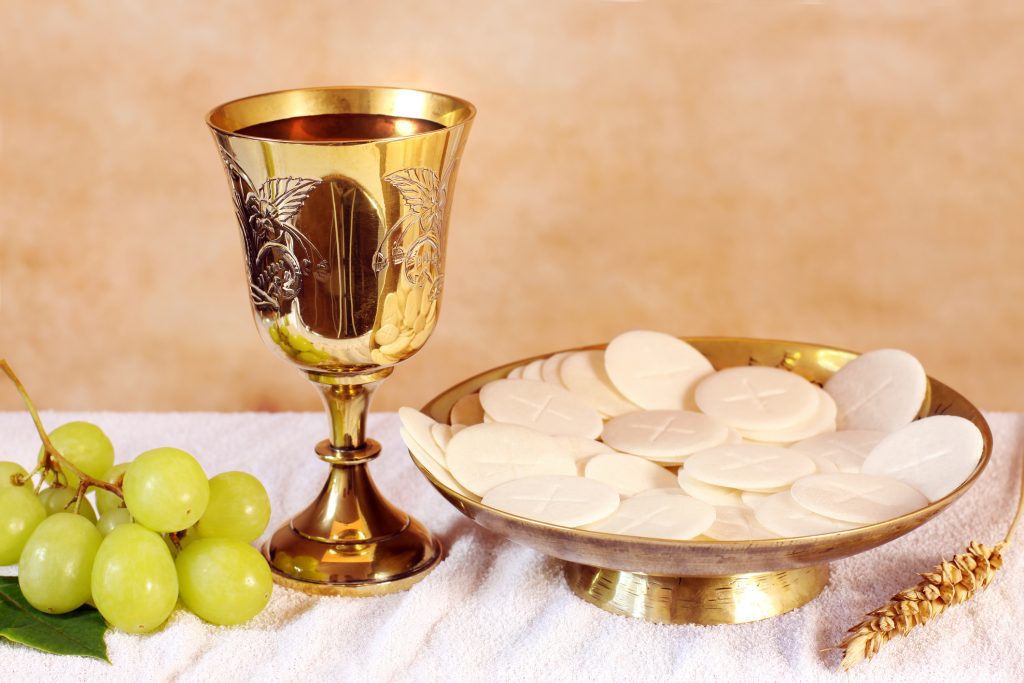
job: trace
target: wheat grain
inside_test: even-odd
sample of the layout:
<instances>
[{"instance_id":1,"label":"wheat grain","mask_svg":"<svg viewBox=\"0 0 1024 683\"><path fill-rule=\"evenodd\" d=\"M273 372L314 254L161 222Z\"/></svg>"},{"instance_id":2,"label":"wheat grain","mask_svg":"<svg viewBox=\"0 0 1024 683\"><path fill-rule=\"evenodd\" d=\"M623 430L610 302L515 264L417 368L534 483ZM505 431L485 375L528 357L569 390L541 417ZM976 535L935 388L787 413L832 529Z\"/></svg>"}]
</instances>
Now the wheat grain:
<instances>
[{"instance_id":1,"label":"wheat grain","mask_svg":"<svg viewBox=\"0 0 1024 683\"><path fill-rule=\"evenodd\" d=\"M849 634L837 647L845 650L841 665L844 671L875 655L883 645L896 635L905 636L913 629L927 623L950 607L965 602L988 586L996 572L1002 565L1002 552L1005 542L989 547L973 541L965 553L956 555L951 561L944 561L929 572L921 574L922 580L915 586L897 593L886 605L868 614L866 619L849 630Z\"/></svg>"},{"instance_id":2,"label":"wheat grain","mask_svg":"<svg viewBox=\"0 0 1024 683\"><path fill-rule=\"evenodd\" d=\"M898 593L885 605L869 613L864 620L850 629L846 638L835 647L844 651L840 667L845 671L872 657L896 635L905 636L916 627L924 625L950 607L963 603L986 588L1002 565L1002 552L1010 542L1024 509L1024 468L1023 466L1017 507L1004 539L991 548L972 540L966 552L955 556L952 561L944 561L929 572L921 574L922 580L915 586Z\"/></svg>"}]
</instances>

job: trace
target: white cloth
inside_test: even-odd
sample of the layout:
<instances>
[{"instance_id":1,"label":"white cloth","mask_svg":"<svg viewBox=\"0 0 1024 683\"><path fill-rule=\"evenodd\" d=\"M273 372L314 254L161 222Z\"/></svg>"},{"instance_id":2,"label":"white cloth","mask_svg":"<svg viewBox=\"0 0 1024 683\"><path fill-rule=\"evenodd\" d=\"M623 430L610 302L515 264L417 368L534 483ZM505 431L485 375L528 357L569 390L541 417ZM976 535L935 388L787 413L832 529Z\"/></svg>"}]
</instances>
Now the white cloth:
<instances>
[{"instance_id":1,"label":"white cloth","mask_svg":"<svg viewBox=\"0 0 1024 683\"><path fill-rule=\"evenodd\" d=\"M276 588L269 608L246 626L216 628L179 609L163 629L146 637L109 632L107 641L113 666L84 658L51 656L0 641L0 680L223 681L541 680L628 681L699 680L848 680L836 670L839 654L820 650L839 641L848 627L941 559L962 551L972 538L990 545L1002 538L1020 475L1024 414L989 414L996 446L991 465L971 491L938 518L890 544L834 564L830 586L810 604L777 618L738 626L664 626L611 615L576 598L564 584L560 563L480 529L448 504L421 477L401 445L395 414L374 414L369 430L386 448L372 468L383 491L439 534L449 554L431 575L408 592L376 598L322 598ZM151 447L174 445L197 455L209 475L241 468L259 477L269 488L274 509L271 529L308 502L320 488L326 467L312 455L312 446L325 435L325 417L315 414L191 414L47 413L43 421L51 428L72 419L88 419L104 427L123 461ZM1004 568L986 592L905 638L897 638L872 661L855 669L851 680L943 681L947 680L1024 681L1024 535L1007 553ZM0 413L0 458L30 464L39 446L25 413Z\"/></svg>"}]
</instances>

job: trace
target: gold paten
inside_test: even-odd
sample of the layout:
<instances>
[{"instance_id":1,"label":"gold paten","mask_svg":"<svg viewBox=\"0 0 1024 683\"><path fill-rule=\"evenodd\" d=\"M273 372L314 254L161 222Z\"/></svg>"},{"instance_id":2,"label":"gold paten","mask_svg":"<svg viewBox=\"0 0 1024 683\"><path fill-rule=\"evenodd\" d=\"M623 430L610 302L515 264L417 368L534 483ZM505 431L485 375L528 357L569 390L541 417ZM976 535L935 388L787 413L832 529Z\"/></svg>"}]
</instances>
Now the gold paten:
<instances>
[{"instance_id":1,"label":"gold paten","mask_svg":"<svg viewBox=\"0 0 1024 683\"><path fill-rule=\"evenodd\" d=\"M441 546L422 524L388 502L375 487L366 465L379 454L380 445L364 435L368 405L374 389L397 365L421 348L437 324L443 289L447 227L458 163L476 110L466 101L436 93L396 88L353 87L291 90L244 98L217 107L206 117L227 173L240 227L255 321L264 341L282 357L301 368L318 389L329 416L330 438L316 446L316 454L331 467L324 488L313 503L275 533L263 550L279 584L316 594L363 596L402 591L424 577L441 559ZM342 114L395 117L391 136L341 141L321 139L286 140L256 135L243 129L288 118Z\"/></svg>"},{"instance_id":2,"label":"gold paten","mask_svg":"<svg viewBox=\"0 0 1024 683\"><path fill-rule=\"evenodd\" d=\"M828 582L828 563L884 544L917 528L958 499L977 479L991 458L992 432L980 412L959 393L932 378L920 415L960 415L977 425L985 439L981 461L967 480L949 495L921 509L885 522L831 534L771 540L736 542L706 540L676 541L629 537L551 525L499 511L449 489L421 468L424 475L451 504L483 527L523 545L568 562L565 574L570 587L579 597L610 612L666 623L726 624L747 622L774 616L795 608L816 597ZM850 351L799 342L737 338L687 338L717 369L752 364L785 368L820 384L858 354ZM447 422L452 405L461 397L476 391L487 382L503 377L513 368L535 359L530 358L483 372L445 391L426 405L424 411L438 421Z\"/></svg>"}]
</instances>

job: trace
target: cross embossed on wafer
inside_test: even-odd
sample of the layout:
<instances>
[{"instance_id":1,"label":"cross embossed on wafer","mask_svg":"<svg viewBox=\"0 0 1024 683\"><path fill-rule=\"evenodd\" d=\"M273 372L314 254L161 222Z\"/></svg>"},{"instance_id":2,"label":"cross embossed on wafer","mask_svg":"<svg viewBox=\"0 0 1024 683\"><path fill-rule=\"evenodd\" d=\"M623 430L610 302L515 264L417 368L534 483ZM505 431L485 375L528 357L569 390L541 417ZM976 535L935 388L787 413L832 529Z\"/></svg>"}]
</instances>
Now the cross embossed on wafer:
<instances>
[{"instance_id":1,"label":"cross embossed on wafer","mask_svg":"<svg viewBox=\"0 0 1024 683\"><path fill-rule=\"evenodd\" d=\"M887 476L893 476L894 473L902 472L909 469L917 469L922 465L933 460L939 459L952 453L953 449L947 448L932 453L909 463L905 463L895 466L887 471Z\"/></svg>"},{"instance_id":2,"label":"cross embossed on wafer","mask_svg":"<svg viewBox=\"0 0 1024 683\"><path fill-rule=\"evenodd\" d=\"M629 531L657 517L665 514L671 510L665 507L662 507L651 511L641 517L630 520L628 524L624 525L621 531L624 532Z\"/></svg>"},{"instance_id":3,"label":"cross embossed on wafer","mask_svg":"<svg viewBox=\"0 0 1024 683\"><path fill-rule=\"evenodd\" d=\"M842 504L858 498L870 498L873 494L886 493L886 487L882 486L876 486L876 487L863 491L845 492L840 489L835 491L833 501L834 504Z\"/></svg>"},{"instance_id":4,"label":"cross embossed on wafer","mask_svg":"<svg viewBox=\"0 0 1024 683\"><path fill-rule=\"evenodd\" d=\"M822 451L821 455L827 458L835 455L845 453L863 459L864 454L855 447L848 444L843 441L832 438L822 439L828 448Z\"/></svg>"},{"instance_id":5,"label":"cross embossed on wafer","mask_svg":"<svg viewBox=\"0 0 1024 683\"><path fill-rule=\"evenodd\" d=\"M535 410L530 420L536 422L545 411L552 415L565 420L571 420L571 416L559 412L553 408L549 407L555 397L550 395L542 403L535 403L526 398L513 395L508 397L514 401L526 405Z\"/></svg>"},{"instance_id":6,"label":"cross embossed on wafer","mask_svg":"<svg viewBox=\"0 0 1024 683\"><path fill-rule=\"evenodd\" d=\"M767 389L759 392L753 385L748 378L744 377L740 380L747 392L743 394L723 397L722 401L728 403L732 403L744 401L754 401L761 412L765 412L768 408L763 399L785 394L787 392L783 389Z\"/></svg>"},{"instance_id":7,"label":"cross embossed on wafer","mask_svg":"<svg viewBox=\"0 0 1024 683\"><path fill-rule=\"evenodd\" d=\"M859 400L845 407L845 411L847 414L851 414L857 411L862 407L868 404L873 399L887 388L895 380L890 374L881 384Z\"/></svg>"},{"instance_id":8,"label":"cross embossed on wafer","mask_svg":"<svg viewBox=\"0 0 1024 683\"><path fill-rule=\"evenodd\" d=\"M539 495L535 496L527 495L516 496L516 499L525 502L537 502L542 504L542 508L551 503L555 502L556 498L563 487L559 484L555 484L547 495ZM581 499L575 498L558 498L558 502L577 503L586 503L589 501L585 498Z\"/></svg>"},{"instance_id":9,"label":"cross embossed on wafer","mask_svg":"<svg viewBox=\"0 0 1024 683\"><path fill-rule=\"evenodd\" d=\"M514 478L520 478L524 476L529 476L529 473L525 475L520 473L520 468L524 466L531 466L539 464L543 460L525 453L518 453L504 459L496 459L487 455L482 455L477 458L478 463L508 467L513 471ZM514 462L517 458L520 462Z\"/></svg>"},{"instance_id":10,"label":"cross embossed on wafer","mask_svg":"<svg viewBox=\"0 0 1024 683\"><path fill-rule=\"evenodd\" d=\"M677 419L673 417L668 417L661 426L641 424L628 424L628 428L642 430L651 432L647 442L654 443L665 433L671 433L687 435L693 435L698 433L698 431L681 427L673 429L672 425Z\"/></svg>"},{"instance_id":11,"label":"cross embossed on wafer","mask_svg":"<svg viewBox=\"0 0 1024 683\"><path fill-rule=\"evenodd\" d=\"M718 467L718 471L731 471L749 467L754 469L767 463L773 463L778 461L780 456L770 455L761 455L754 458L743 461L734 461L730 464L726 465L722 465ZM772 469L771 467L767 468L761 466L761 469Z\"/></svg>"}]
</instances>

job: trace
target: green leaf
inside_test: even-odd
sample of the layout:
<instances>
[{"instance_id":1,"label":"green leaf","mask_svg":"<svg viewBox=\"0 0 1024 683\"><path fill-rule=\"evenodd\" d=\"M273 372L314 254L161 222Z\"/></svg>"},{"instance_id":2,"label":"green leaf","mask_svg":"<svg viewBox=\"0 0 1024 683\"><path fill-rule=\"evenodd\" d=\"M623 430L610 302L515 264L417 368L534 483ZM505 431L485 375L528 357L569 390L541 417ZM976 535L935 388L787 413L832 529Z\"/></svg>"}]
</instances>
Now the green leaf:
<instances>
[{"instance_id":1,"label":"green leaf","mask_svg":"<svg viewBox=\"0 0 1024 683\"><path fill-rule=\"evenodd\" d=\"M0 637L49 653L65 655L78 655L96 658L109 662L104 636L108 625L95 609L84 607L67 614L55 615L41 612L32 607L23 596L19 587L17 577L0 577Z\"/></svg>"}]
</instances>

